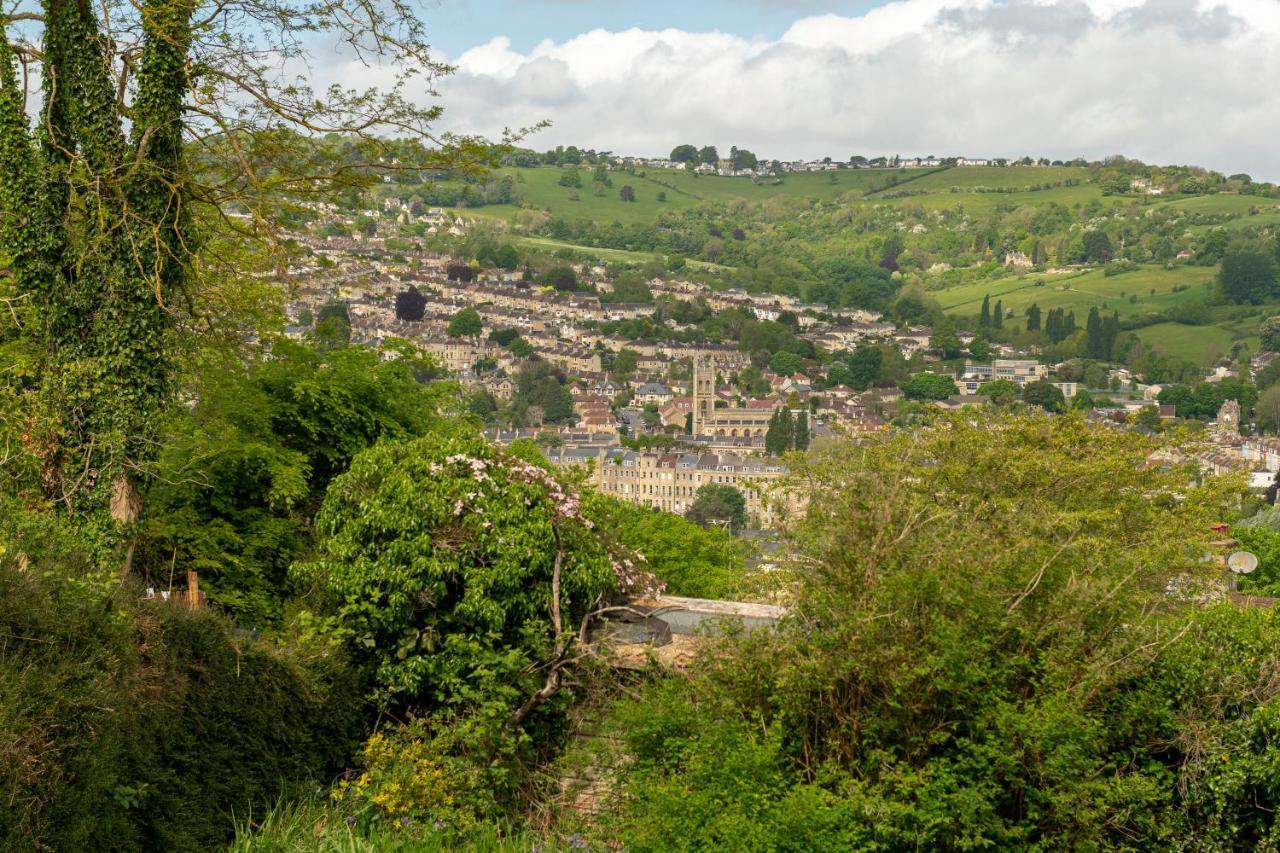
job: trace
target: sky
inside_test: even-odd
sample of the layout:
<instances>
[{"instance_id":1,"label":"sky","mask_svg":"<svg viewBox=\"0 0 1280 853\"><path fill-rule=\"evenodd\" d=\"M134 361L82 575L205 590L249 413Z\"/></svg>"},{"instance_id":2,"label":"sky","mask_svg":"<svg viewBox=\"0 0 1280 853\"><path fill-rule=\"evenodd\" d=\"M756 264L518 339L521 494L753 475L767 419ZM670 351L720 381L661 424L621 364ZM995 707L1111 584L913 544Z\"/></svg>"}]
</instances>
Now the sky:
<instances>
[{"instance_id":1,"label":"sky","mask_svg":"<svg viewBox=\"0 0 1280 853\"><path fill-rule=\"evenodd\" d=\"M436 84L446 130L499 136L504 128L552 123L525 142L538 150L568 144L630 154L662 156L678 143L745 147L769 159L901 155L1074 158L1120 154L1162 164L1188 163L1280 181L1280 0L854 0L430 0L424 13L434 46L457 72ZM378 79L379 70L334 64L328 71L345 82Z\"/></svg>"}]
</instances>

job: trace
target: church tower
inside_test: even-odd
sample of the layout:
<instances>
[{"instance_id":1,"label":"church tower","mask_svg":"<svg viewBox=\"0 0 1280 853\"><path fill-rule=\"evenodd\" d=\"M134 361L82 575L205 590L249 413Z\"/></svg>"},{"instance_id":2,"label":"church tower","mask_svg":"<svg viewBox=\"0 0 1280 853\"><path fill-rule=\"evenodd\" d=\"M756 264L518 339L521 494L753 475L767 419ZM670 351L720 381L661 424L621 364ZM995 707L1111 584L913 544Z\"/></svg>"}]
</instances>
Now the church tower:
<instances>
[{"instance_id":1,"label":"church tower","mask_svg":"<svg viewBox=\"0 0 1280 853\"><path fill-rule=\"evenodd\" d=\"M692 435L701 435L704 427L714 417L715 401L715 369L706 359L694 356L693 363Z\"/></svg>"},{"instance_id":2,"label":"church tower","mask_svg":"<svg viewBox=\"0 0 1280 853\"><path fill-rule=\"evenodd\" d=\"M1241 410L1238 401L1229 399L1223 403L1218 413L1215 426L1218 432L1224 434L1238 434L1240 425Z\"/></svg>"}]
</instances>

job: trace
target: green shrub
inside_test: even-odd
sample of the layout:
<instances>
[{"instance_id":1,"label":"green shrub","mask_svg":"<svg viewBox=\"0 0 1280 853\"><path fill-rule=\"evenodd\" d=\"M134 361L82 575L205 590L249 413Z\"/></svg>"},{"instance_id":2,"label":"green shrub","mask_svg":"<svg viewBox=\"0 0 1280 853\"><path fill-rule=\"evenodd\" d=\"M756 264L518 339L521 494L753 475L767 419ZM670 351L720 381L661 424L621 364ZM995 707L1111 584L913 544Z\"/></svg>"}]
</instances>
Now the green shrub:
<instances>
[{"instance_id":1,"label":"green shrub","mask_svg":"<svg viewBox=\"0 0 1280 853\"><path fill-rule=\"evenodd\" d=\"M359 689L349 668L334 653L290 654L235 631L225 619L209 611L186 612L162 603L135 605L123 591L107 597L89 593L55 575L20 571L12 565L0 565L0 848L74 850L202 850L230 839L234 815L274 799L295 782L315 777L328 778L351 758L360 722Z\"/></svg>"},{"instance_id":2,"label":"green shrub","mask_svg":"<svg viewBox=\"0 0 1280 853\"><path fill-rule=\"evenodd\" d=\"M1280 619L1275 610L1182 602L1166 590L1211 588L1222 576L1201 563L1212 521L1234 506L1241 484L1224 477L1189 484L1189 468L1143 468L1154 444L1132 434L1088 427L1080 419L1039 417L937 420L944 427L824 449L797 466L812 498L793 540L803 557L792 613L775 634L758 631L705 655L687 676L628 696L617 725L634 760L623 773L613 831L629 850L684 849L927 850L1277 849L1280 797ZM1263 525L1240 532L1270 535Z\"/></svg>"},{"instance_id":3,"label":"green shrub","mask_svg":"<svg viewBox=\"0 0 1280 853\"><path fill-rule=\"evenodd\" d=\"M564 625L571 632L598 597L612 588L623 571L582 513L577 492L554 474L460 427L410 442L384 442L358 455L348 472L333 481L316 523L320 538L316 562L295 566L294 576L330 594L337 607L338 633L374 671L379 700L428 713L445 707L467 711L480 706L499 717L509 714L544 684L543 665L557 653L551 601L553 577L559 582Z\"/></svg>"},{"instance_id":4,"label":"green shrub","mask_svg":"<svg viewBox=\"0 0 1280 853\"><path fill-rule=\"evenodd\" d=\"M787 851L849 850L863 848L873 839L871 814L860 814L857 799L803 780L785 750L780 725L764 726L733 711L713 696L699 695L680 683L671 683L648 689L640 702L630 701L620 708L616 721L634 761L624 774L626 797L609 830L628 851L657 851L735 849Z\"/></svg>"},{"instance_id":5,"label":"green shrub","mask_svg":"<svg viewBox=\"0 0 1280 853\"><path fill-rule=\"evenodd\" d=\"M486 822L503 817L499 800L508 794L517 774L510 773L510 761L519 748L517 734L485 723L484 719L441 718L438 723L419 718L404 724L385 726L370 737L362 751L362 771L352 779L341 781L333 797L348 813L357 814L373 822L427 825L461 840Z\"/></svg>"},{"instance_id":6,"label":"green shrub","mask_svg":"<svg viewBox=\"0 0 1280 853\"><path fill-rule=\"evenodd\" d=\"M584 507L598 529L609 534L644 558L647 569L663 582L667 594L700 598L731 598L741 593L746 572L745 561L750 550L747 544L721 527L704 528L682 517L632 504L610 496L591 493L584 498Z\"/></svg>"},{"instance_id":7,"label":"green shrub","mask_svg":"<svg viewBox=\"0 0 1280 853\"><path fill-rule=\"evenodd\" d=\"M1130 259L1116 259L1105 264L1103 271L1105 277L1112 277L1137 270L1140 267Z\"/></svg>"}]
</instances>

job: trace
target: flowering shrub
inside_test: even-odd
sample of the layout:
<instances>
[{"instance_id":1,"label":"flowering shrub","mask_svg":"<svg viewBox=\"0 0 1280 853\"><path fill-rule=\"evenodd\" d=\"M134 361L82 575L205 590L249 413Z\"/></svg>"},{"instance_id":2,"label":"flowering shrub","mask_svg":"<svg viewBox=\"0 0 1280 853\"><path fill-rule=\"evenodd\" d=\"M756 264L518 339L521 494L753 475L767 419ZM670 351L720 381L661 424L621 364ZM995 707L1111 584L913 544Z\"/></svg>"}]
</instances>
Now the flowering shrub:
<instances>
[{"instance_id":1,"label":"flowering shrub","mask_svg":"<svg viewBox=\"0 0 1280 853\"><path fill-rule=\"evenodd\" d=\"M333 796L348 812L369 811L373 817L401 830L411 830L418 827L460 835L470 832L481 817L490 815L495 808L493 789L476 766L459 758L454 749L456 739L448 733L438 737L422 719L407 724L387 727L373 734L362 751L362 771L352 780L344 780L333 790Z\"/></svg>"},{"instance_id":2,"label":"flowering shrub","mask_svg":"<svg viewBox=\"0 0 1280 853\"><path fill-rule=\"evenodd\" d=\"M577 634L580 621L608 591L644 585L650 579L626 555L613 553L582 511L577 491L543 467L461 430L408 442L380 444L356 457L349 471L333 482L316 523L321 539L318 560L295 569L296 578L315 583L335 598L342 635L373 667L379 700L429 713L442 709L465 714L482 707L492 716L506 715L542 685L546 663L565 652L563 637Z\"/></svg>"}]
</instances>

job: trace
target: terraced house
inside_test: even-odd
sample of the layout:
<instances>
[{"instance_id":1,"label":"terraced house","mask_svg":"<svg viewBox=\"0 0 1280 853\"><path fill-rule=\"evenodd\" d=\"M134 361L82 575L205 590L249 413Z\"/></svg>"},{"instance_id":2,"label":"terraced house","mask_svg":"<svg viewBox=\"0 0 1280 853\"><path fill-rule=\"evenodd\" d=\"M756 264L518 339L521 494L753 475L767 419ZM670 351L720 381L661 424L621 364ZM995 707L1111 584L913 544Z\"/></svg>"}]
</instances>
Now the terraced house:
<instances>
[{"instance_id":1,"label":"terraced house","mask_svg":"<svg viewBox=\"0 0 1280 853\"><path fill-rule=\"evenodd\" d=\"M803 498L777 489L778 482L788 473L786 467L776 458L727 454L637 452L614 446L605 448L569 447L548 451L548 457L554 464L593 466L592 480L600 492L635 503L682 515L691 507L699 487L709 484L727 485L738 489L745 498L748 516L760 527L774 527L803 506Z\"/></svg>"}]
</instances>

